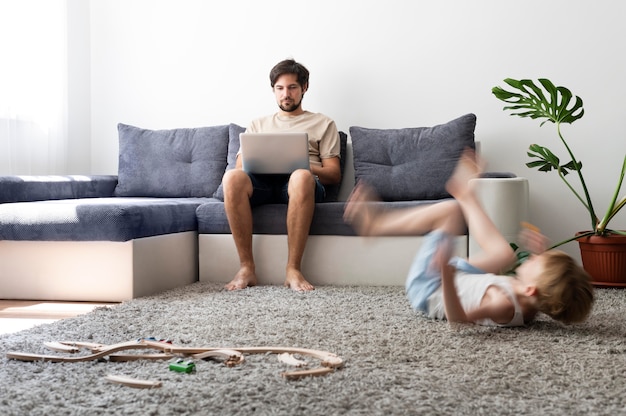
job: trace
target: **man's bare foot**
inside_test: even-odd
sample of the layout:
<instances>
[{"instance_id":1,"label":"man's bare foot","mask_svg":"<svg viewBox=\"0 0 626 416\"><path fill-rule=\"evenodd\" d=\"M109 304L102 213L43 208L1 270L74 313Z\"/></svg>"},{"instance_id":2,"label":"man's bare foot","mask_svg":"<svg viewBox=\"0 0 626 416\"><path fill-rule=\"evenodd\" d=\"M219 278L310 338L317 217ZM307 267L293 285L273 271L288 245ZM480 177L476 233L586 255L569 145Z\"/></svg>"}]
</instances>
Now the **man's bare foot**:
<instances>
[{"instance_id":1,"label":"man's bare foot","mask_svg":"<svg viewBox=\"0 0 626 416\"><path fill-rule=\"evenodd\" d=\"M471 192L469 184L469 180L479 177L482 171L481 161L479 160L474 151L470 149L466 149L461 156L450 178L446 184L446 190L456 199L461 199L469 193Z\"/></svg>"},{"instance_id":2,"label":"man's bare foot","mask_svg":"<svg viewBox=\"0 0 626 416\"><path fill-rule=\"evenodd\" d=\"M286 279L284 285L296 291L311 291L315 289L313 285L308 282L304 277L300 271L294 268L287 268Z\"/></svg>"},{"instance_id":3,"label":"man's bare foot","mask_svg":"<svg viewBox=\"0 0 626 416\"><path fill-rule=\"evenodd\" d=\"M256 275L254 270L246 267L242 267L235 276L229 283L225 285L225 289L230 290L235 290L244 289L250 286L254 286L257 284L257 280Z\"/></svg>"},{"instance_id":4,"label":"man's bare foot","mask_svg":"<svg viewBox=\"0 0 626 416\"><path fill-rule=\"evenodd\" d=\"M366 236L370 234L372 226L379 211L374 205L366 203L379 200L372 189L367 185L362 183L358 183L353 190L346 204L344 212L344 220L349 223L354 227L358 234Z\"/></svg>"}]
</instances>

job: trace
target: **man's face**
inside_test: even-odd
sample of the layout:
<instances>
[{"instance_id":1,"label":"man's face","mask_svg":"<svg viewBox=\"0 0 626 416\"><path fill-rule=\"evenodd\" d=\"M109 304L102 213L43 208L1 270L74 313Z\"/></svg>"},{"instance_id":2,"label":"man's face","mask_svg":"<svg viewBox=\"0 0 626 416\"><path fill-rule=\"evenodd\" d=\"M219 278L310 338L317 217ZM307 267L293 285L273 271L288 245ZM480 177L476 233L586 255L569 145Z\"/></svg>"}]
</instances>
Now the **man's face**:
<instances>
[{"instance_id":1,"label":"man's face","mask_svg":"<svg viewBox=\"0 0 626 416\"><path fill-rule=\"evenodd\" d=\"M279 107L282 111L291 113L300 109L303 96L306 91L306 87L304 90L297 81L297 76L294 74L284 74L279 77L275 83L274 88L273 88L277 103Z\"/></svg>"}]
</instances>

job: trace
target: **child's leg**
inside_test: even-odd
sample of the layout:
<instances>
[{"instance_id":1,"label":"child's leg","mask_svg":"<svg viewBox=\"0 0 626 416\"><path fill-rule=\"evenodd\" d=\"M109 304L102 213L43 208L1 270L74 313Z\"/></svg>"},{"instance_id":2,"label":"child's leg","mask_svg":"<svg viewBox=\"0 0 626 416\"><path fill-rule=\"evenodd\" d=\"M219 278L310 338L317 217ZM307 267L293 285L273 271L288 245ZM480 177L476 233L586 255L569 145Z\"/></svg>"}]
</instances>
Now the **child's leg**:
<instances>
[{"instance_id":1,"label":"child's leg","mask_svg":"<svg viewBox=\"0 0 626 416\"><path fill-rule=\"evenodd\" d=\"M451 200L409 208L385 210L373 204L377 199L373 191L365 184L357 184L346 205L344 219L352 225L360 235L374 236L379 235L424 235L435 229L441 230L451 235L463 235L467 229L459 204L455 201Z\"/></svg>"},{"instance_id":2,"label":"child's leg","mask_svg":"<svg viewBox=\"0 0 626 416\"><path fill-rule=\"evenodd\" d=\"M486 272L499 273L511 265L515 260L515 255L509 244L486 214L469 185L471 179L478 177L480 170L475 154L471 151L466 151L460 159L454 172L446 185L447 191L458 201L469 228L469 232L482 249L482 253L467 260L470 264Z\"/></svg>"},{"instance_id":3,"label":"child's leg","mask_svg":"<svg viewBox=\"0 0 626 416\"><path fill-rule=\"evenodd\" d=\"M360 235L426 235L420 248L413 261L407 276L405 286L408 299L414 309L427 312L427 303L430 296L441 284L440 271L441 264L436 264L437 256L442 246L447 246L451 235L460 235L465 233L467 228L458 201L450 200L412 208L391 210L386 211L379 208L373 203L376 199L373 192L364 184L358 184L353 192L346 207L344 218L353 225ZM443 261L447 261L449 254Z\"/></svg>"},{"instance_id":4,"label":"child's leg","mask_svg":"<svg viewBox=\"0 0 626 416\"><path fill-rule=\"evenodd\" d=\"M450 235L440 230L434 230L424 237L422 245L412 261L405 283L405 288L407 297L413 309L428 313L428 301L430 297L441 285L441 270L442 262L439 256L442 250L448 250L451 246ZM443 262L447 263L450 255L444 256Z\"/></svg>"}]
</instances>

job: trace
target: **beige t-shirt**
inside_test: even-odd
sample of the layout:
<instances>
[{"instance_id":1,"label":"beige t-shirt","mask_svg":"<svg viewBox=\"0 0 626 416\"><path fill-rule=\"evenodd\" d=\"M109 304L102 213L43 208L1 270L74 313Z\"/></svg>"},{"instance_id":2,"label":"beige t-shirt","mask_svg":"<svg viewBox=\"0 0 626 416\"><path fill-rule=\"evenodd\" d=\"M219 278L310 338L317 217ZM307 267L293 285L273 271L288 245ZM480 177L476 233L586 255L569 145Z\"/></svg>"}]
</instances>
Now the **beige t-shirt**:
<instances>
[{"instance_id":1,"label":"beige t-shirt","mask_svg":"<svg viewBox=\"0 0 626 416\"><path fill-rule=\"evenodd\" d=\"M282 116L277 113L269 116L263 117L253 120L247 128L247 132L259 133L276 132L304 132L308 133L309 145L309 157L311 165L321 166L321 160L340 156L340 144L338 132L334 121L321 113L313 113L306 110L303 114L295 116Z\"/></svg>"}]
</instances>

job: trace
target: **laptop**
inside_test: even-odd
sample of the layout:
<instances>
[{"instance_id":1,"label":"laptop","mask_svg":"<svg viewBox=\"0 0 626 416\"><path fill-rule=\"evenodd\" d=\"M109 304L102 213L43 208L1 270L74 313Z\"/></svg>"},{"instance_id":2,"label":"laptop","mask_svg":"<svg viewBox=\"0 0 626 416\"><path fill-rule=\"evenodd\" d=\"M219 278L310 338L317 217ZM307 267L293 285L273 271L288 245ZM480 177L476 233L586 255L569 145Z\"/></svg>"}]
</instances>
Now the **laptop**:
<instances>
[{"instance_id":1,"label":"laptop","mask_svg":"<svg viewBox=\"0 0 626 416\"><path fill-rule=\"evenodd\" d=\"M240 134L240 145L243 170L249 173L260 174L289 174L297 169L310 169L309 155L308 134L297 132L263 133L249 133L245 132Z\"/></svg>"}]
</instances>

